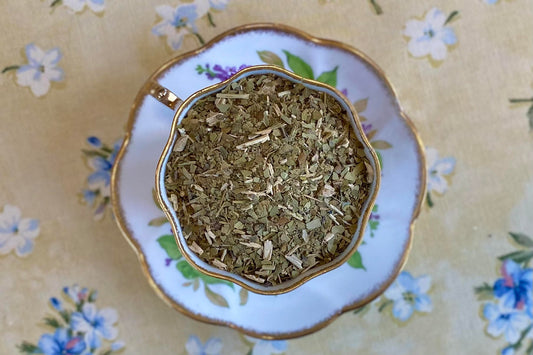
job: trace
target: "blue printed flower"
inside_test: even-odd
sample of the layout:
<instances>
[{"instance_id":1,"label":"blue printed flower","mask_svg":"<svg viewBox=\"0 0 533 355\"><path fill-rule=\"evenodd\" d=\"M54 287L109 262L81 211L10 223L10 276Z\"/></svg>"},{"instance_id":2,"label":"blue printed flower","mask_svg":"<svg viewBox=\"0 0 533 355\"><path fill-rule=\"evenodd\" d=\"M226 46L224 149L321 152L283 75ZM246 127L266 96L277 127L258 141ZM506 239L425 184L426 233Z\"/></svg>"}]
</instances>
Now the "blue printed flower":
<instances>
[{"instance_id":1,"label":"blue printed flower","mask_svg":"<svg viewBox=\"0 0 533 355\"><path fill-rule=\"evenodd\" d=\"M485 3L493 5L491 4L493 4L497 3L499 0L485 0Z\"/></svg>"},{"instance_id":2,"label":"blue printed flower","mask_svg":"<svg viewBox=\"0 0 533 355\"><path fill-rule=\"evenodd\" d=\"M71 326L74 331L84 333L86 343L92 348L99 348L101 345L101 338L112 340L116 338L118 334L118 330L114 326L118 319L118 315L115 309L109 308L98 310L94 304L90 303L85 303L82 308L82 312L74 312L71 317Z\"/></svg>"},{"instance_id":3,"label":"blue printed flower","mask_svg":"<svg viewBox=\"0 0 533 355\"><path fill-rule=\"evenodd\" d=\"M40 234L39 221L35 219L21 218L21 212L19 208L9 205L5 205L3 211L0 215L0 254L4 255L10 253L13 249L18 256L27 256L33 249L33 240Z\"/></svg>"},{"instance_id":4,"label":"blue printed flower","mask_svg":"<svg viewBox=\"0 0 533 355\"><path fill-rule=\"evenodd\" d=\"M63 310L62 303L62 302L55 297L51 297L50 300L50 302L53 308L60 312Z\"/></svg>"},{"instance_id":5,"label":"blue printed flower","mask_svg":"<svg viewBox=\"0 0 533 355\"><path fill-rule=\"evenodd\" d=\"M86 301L87 300L89 295L89 291L88 288L84 287L85 288L80 288L77 284L73 284L75 285L68 287L64 287L63 290L64 294L68 297L77 305L81 303L82 301Z\"/></svg>"},{"instance_id":6,"label":"blue printed flower","mask_svg":"<svg viewBox=\"0 0 533 355\"><path fill-rule=\"evenodd\" d=\"M514 355L515 353L514 348L513 346L509 346L502 349L501 354L502 355Z\"/></svg>"},{"instance_id":7,"label":"blue printed flower","mask_svg":"<svg viewBox=\"0 0 533 355\"><path fill-rule=\"evenodd\" d=\"M86 348L86 345L82 337L77 336L75 337L69 337L67 329L62 328L58 328L53 335L49 334L43 334L40 339L38 343L38 348L46 355L76 355L80 354L84 352Z\"/></svg>"},{"instance_id":8,"label":"blue printed flower","mask_svg":"<svg viewBox=\"0 0 533 355\"><path fill-rule=\"evenodd\" d=\"M403 34L411 39L408 44L408 51L415 57L422 57L429 55L435 60L441 61L445 59L447 52L447 46L455 44L457 39L452 28L446 25L447 17L443 12L435 7L428 12L423 20L409 20L406 24Z\"/></svg>"},{"instance_id":9,"label":"blue printed flower","mask_svg":"<svg viewBox=\"0 0 533 355\"><path fill-rule=\"evenodd\" d=\"M392 313L394 317L403 322L408 320L415 310L419 312L430 312L432 309L432 303L430 297L426 294L431 286L431 278L428 276L422 276L414 279L408 271L402 271L394 283L385 291L384 296L393 302L393 306Z\"/></svg>"},{"instance_id":10,"label":"blue printed flower","mask_svg":"<svg viewBox=\"0 0 533 355\"><path fill-rule=\"evenodd\" d=\"M57 66L58 63L62 56L60 51L57 47L47 51L43 50L36 45L32 43L25 46L25 53L29 64L20 66L16 71L17 83L24 87L29 87L35 96L40 97L44 95L49 91L52 80L57 82L63 80L63 70Z\"/></svg>"},{"instance_id":11,"label":"blue printed flower","mask_svg":"<svg viewBox=\"0 0 533 355\"><path fill-rule=\"evenodd\" d=\"M501 301L498 304L488 303L484 306L483 313L484 317L489 321L487 328L487 333L494 337L498 337L504 334L507 341L512 344L516 343L520 337L522 331L530 324L530 320L527 314L512 308L507 308Z\"/></svg>"},{"instance_id":12,"label":"blue printed flower","mask_svg":"<svg viewBox=\"0 0 533 355\"><path fill-rule=\"evenodd\" d=\"M93 173L88 178L88 184L89 190L84 190L83 195L84 198L87 203L92 204L92 202L96 196L94 192L98 191L99 196L106 197L110 195L110 191L111 171L121 145L121 141L116 141L111 152L108 157L96 156L92 157L88 162L89 166L93 169Z\"/></svg>"},{"instance_id":13,"label":"blue printed flower","mask_svg":"<svg viewBox=\"0 0 533 355\"><path fill-rule=\"evenodd\" d=\"M251 352L252 355L265 355L280 354L286 351L288 345L286 340L266 340L258 339L247 336L244 337L253 344L253 348Z\"/></svg>"},{"instance_id":14,"label":"blue printed flower","mask_svg":"<svg viewBox=\"0 0 533 355\"><path fill-rule=\"evenodd\" d=\"M152 28L152 33L158 36L166 36L168 45L173 49L176 50L180 48L184 36L189 33L197 33L197 28L195 22L198 17L197 7L196 4L183 4L174 8L168 5L157 6L155 9L157 13L162 20Z\"/></svg>"},{"instance_id":15,"label":"blue printed flower","mask_svg":"<svg viewBox=\"0 0 533 355\"><path fill-rule=\"evenodd\" d=\"M82 11L87 5L93 12L98 13L104 11L105 7L105 5L104 0L62 0L62 4L66 6L75 12L78 12Z\"/></svg>"},{"instance_id":16,"label":"blue printed flower","mask_svg":"<svg viewBox=\"0 0 533 355\"><path fill-rule=\"evenodd\" d=\"M223 346L221 339L217 338L212 338L208 339L206 343L202 344L201 340L195 335L190 335L185 347L188 355L218 355L220 352Z\"/></svg>"},{"instance_id":17,"label":"blue printed flower","mask_svg":"<svg viewBox=\"0 0 533 355\"><path fill-rule=\"evenodd\" d=\"M509 259L502 263L501 271L503 278L498 279L493 286L494 294L496 297L500 298L505 307L521 310L525 309L529 302L533 296L533 268L522 269L517 263Z\"/></svg>"}]
</instances>

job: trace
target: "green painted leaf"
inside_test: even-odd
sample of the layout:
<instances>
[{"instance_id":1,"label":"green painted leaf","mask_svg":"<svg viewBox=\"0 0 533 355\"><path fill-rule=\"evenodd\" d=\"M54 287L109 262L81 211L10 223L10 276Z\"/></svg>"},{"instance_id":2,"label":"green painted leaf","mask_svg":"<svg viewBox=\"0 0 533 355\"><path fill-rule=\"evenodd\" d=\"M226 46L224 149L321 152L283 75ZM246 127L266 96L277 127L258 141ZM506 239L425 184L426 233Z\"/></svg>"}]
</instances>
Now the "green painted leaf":
<instances>
[{"instance_id":1,"label":"green painted leaf","mask_svg":"<svg viewBox=\"0 0 533 355\"><path fill-rule=\"evenodd\" d=\"M383 140L377 140L371 142L372 147L376 149L388 149L392 148L392 145L389 143Z\"/></svg>"},{"instance_id":2,"label":"green painted leaf","mask_svg":"<svg viewBox=\"0 0 533 355\"><path fill-rule=\"evenodd\" d=\"M176 265L176 267L186 279L192 280L200 277L201 274L189 264L184 260L180 260Z\"/></svg>"},{"instance_id":3,"label":"green painted leaf","mask_svg":"<svg viewBox=\"0 0 533 355\"><path fill-rule=\"evenodd\" d=\"M349 258L348 263L351 267L358 269L361 269L366 270L366 269L363 264L362 259L362 257L358 250Z\"/></svg>"},{"instance_id":4,"label":"green painted leaf","mask_svg":"<svg viewBox=\"0 0 533 355\"><path fill-rule=\"evenodd\" d=\"M378 312L382 312L384 309L393 304L393 301L392 300L388 300L384 302L379 306L378 311Z\"/></svg>"},{"instance_id":5,"label":"green painted leaf","mask_svg":"<svg viewBox=\"0 0 533 355\"><path fill-rule=\"evenodd\" d=\"M532 239L528 236L522 233L519 233L509 232L509 234L513 239L515 242L525 247L533 247L533 239Z\"/></svg>"},{"instance_id":6,"label":"green painted leaf","mask_svg":"<svg viewBox=\"0 0 533 355\"><path fill-rule=\"evenodd\" d=\"M173 235L164 235L160 237L157 240L159 244L167 253L167 254L170 259L177 260L181 258L182 256L178 248L177 244Z\"/></svg>"},{"instance_id":7,"label":"green painted leaf","mask_svg":"<svg viewBox=\"0 0 533 355\"><path fill-rule=\"evenodd\" d=\"M221 295L214 292L206 285L204 286L206 296L210 302L218 306L222 307L229 308L229 305L225 298Z\"/></svg>"},{"instance_id":8,"label":"green painted leaf","mask_svg":"<svg viewBox=\"0 0 533 355\"><path fill-rule=\"evenodd\" d=\"M149 221L148 225L151 226L160 226L165 224L168 223L168 219L165 217L157 217Z\"/></svg>"},{"instance_id":9,"label":"green painted leaf","mask_svg":"<svg viewBox=\"0 0 533 355\"><path fill-rule=\"evenodd\" d=\"M357 113L360 113L365 111L367 107L368 102L368 98L364 98L366 99L362 99L353 103L353 107L356 109Z\"/></svg>"},{"instance_id":10,"label":"green painted leaf","mask_svg":"<svg viewBox=\"0 0 533 355\"><path fill-rule=\"evenodd\" d=\"M375 204L372 209L372 212L378 212L379 205L377 204Z\"/></svg>"},{"instance_id":11,"label":"green painted leaf","mask_svg":"<svg viewBox=\"0 0 533 355\"><path fill-rule=\"evenodd\" d=\"M12 70L16 70L20 68L20 66L16 65L12 65L14 66L8 66L4 68L1 72L2 74Z\"/></svg>"},{"instance_id":12,"label":"green painted leaf","mask_svg":"<svg viewBox=\"0 0 533 355\"><path fill-rule=\"evenodd\" d=\"M19 345L17 345L18 350L22 353L25 354L38 354L43 352L35 345L25 341L24 341Z\"/></svg>"},{"instance_id":13,"label":"green painted leaf","mask_svg":"<svg viewBox=\"0 0 533 355\"><path fill-rule=\"evenodd\" d=\"M336 66L333 70L325 72L324 72L318 76L316 80L323 83L327 84L331 86L336 87L337 83L337 74L338 66Z\"/></svg>"},{"instance_id":14,"label":"green painted leaf","mask_svg":"<svg viewBox=\"0 0 533 355\"><path fill-rule=\"evenodd\" d=\"M377 229L379 225L379 221L369 221L369 226L371 230L377 230Z\"/></svg>"},{"instance_id":15,"label":"green painted leaf","mask_svg":"<svg viewBox=\"0 0 533 355\"><path fill-rule=\"evenodd\" d=\"M199 277L203 280L205 284L224 284L234 289L234 285L232 282L225 280L209 276L205 274L201 273L199 273Z\"/></svg>"},{"instance_id":16,"label":"green painted leaf","mask_svg":"<svg viewBox=\"0 0 533 355\"><path fill-rule=\"evenodd\" d=\"M383 160L382 155L379 151L375 151L378 158L378 161L380 165L380 168L383 168Z\"/></svg>"},{"instance_id":17,"label":"green painted leaf","mask_svg":"<svg viewBox=\"0 0 533 355\"><path fill-rule=\"evenodd\" d=\"M275 65L284 68L284 65L282 59L276 54L270 51L265 50L263 51L257 51L257 53L262 61L267 64Z\"/></svg>"},{"instance_id":18,"label":"green painted leaf","mask_svg":"<svg viewBox=\"0 0 533 355\"><path fill-rule=\"evenodd\" d=\"M529 125L530 129L532 129L533 131L533 104L529 109L527 113L527 116L529 120Z\"/></svg>"},{"instance_id":19,"label":"green painted leaf","mask_svg":"<svg viewBox=\"0 0 533 355\"><path fill-rule=\"evenodd\" d=\"M239 305L243 306L244 305L247 303L248 299L248 292L245 288L241 288L241 289L239 292L239 298L240 300Z\"/></svg>"},{"instance_id":20,"label":"green painted leaf","mask_svg":"<svg viewBox=\"0 0 533 355\"><path fill-rule=\"evenodd\" d=\"M305 78L314 79L314 74L311 66L302 59L300 57L296 56L285 50L283 50L287 58L287 62L291 70L295 73Z\"/></svg>"}]
</instances>

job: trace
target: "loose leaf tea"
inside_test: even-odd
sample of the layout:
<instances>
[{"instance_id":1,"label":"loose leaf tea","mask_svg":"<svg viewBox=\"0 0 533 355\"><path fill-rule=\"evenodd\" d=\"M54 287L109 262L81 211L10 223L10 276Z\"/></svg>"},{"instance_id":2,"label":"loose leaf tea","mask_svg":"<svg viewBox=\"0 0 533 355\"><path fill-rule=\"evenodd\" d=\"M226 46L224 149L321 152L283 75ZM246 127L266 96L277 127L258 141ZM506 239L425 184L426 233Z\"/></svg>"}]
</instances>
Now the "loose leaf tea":
<instances>
[{"instance_id":1,"label":"loose leaf tea","mask_svg":"<svg viewBox=\"0 0 533 355\"><path fill-rule=\"evenodd\" d=\"M352 239L374 175L371 164L366 159L362 143L357 140L346 111L333 97L274 75L251 75L227 86L222 91L197 100L179 126L179 134L167 164L165 183L168 196L177 214L189 248L202 259L217 268L237 274L264 285L275 285L294 278L307 270L330 262L346 249Z\"/></svg>"}]
</instances>

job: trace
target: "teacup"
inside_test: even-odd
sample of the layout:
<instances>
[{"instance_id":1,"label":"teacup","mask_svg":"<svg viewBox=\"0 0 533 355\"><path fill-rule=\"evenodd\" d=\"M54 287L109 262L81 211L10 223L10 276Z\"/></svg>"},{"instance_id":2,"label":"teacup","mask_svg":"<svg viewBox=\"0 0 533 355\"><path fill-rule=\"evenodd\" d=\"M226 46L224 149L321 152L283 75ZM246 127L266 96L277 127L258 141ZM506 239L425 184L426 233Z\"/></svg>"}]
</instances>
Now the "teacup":
<instances>
[{"instance_id":1,"label":"teacup","mask_svg":"<svg viewBox=\"0 0 533 355\"><path fill-rule=\"evenodd\" d=\"M202 273L236 283L250 291L262 294L273 295L288 292L300 286L310 279L338 267L347 261L356 250L362 240L365 228L371 213L378 191L380 183L380 166L376 153L371 146L364 133L355 109L339 91L326 84L304 78L279 67L267 65L258 65L245 68L226 80L200 90L183 100L169 90L153 82L150 89L150 94L162 103L172 109L177 107L171 128L170 134L157 166L156 175L156 189L159 203L170 223L180 251L189 263L192 266ZM316 91L326 93L335 99L346 111L357 140L363 145L364 153L371 167L372 178L368 194L357 220L357 226L351 240L346 249L330 262L310 269L291 279L275 285L264 285L239 275L218 268L207 263L194 253L187 244L179 219L167 194L165 183L165 175L168 161L178 137L178 125L186 117L189 110L201 99L222 90L230 84L234 82L252 75L262 75L265 74L272 74Z\"/></svg>"}]
</instances>

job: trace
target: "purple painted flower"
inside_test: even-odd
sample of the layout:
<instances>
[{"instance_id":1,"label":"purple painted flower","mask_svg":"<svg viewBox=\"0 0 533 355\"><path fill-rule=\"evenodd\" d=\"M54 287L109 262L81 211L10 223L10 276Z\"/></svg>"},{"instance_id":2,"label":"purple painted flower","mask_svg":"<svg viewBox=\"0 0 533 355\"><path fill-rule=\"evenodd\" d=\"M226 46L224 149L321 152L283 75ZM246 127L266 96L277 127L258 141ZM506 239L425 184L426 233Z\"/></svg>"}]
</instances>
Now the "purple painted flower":
<instances>
[{"instance_id":1,"label":"purple painted flower","mask_svg":"<svg viewBox=\"0 0 533 355\"><path fill-rule=\"evenodd\" d=\"M362 123L362 127L365 135L368 135L369 133L372 129L372 124L368 123L369 124L365 123Z\"/></svg>"},{"instance_id":2,"label":"purple painted flower","mask_svg":"<svg viewBox=\"0 0 533 355\"><path fill-rule=\"evenodd\" d=\"M222 81L226 80L235 74L239 71L249 66L244 64L238 67L234 66L228 66L224 67L218 64L214 65L212 69L209 64L206 64L203 68L200 64L196 68L198 74L205 74L208 79L212 80L216 79Z\"/></svg>"}]
</instances>

